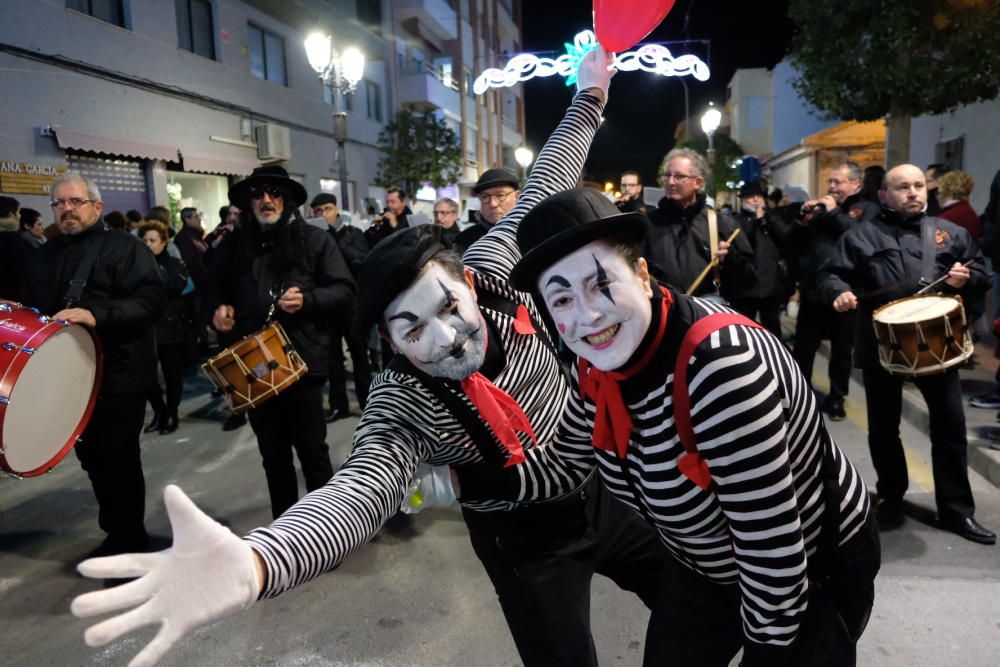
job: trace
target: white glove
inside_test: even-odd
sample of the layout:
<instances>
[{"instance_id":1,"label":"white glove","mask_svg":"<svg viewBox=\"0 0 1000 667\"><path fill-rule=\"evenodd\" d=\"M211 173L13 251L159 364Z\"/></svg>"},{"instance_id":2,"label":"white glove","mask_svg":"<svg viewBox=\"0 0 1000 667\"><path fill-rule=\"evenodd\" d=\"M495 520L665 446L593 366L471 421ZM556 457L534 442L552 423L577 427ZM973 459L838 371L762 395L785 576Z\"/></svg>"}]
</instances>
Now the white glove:
<instances>
[{"instance_id":1,"label":"white glove","mask_svg":"<svg viewBox=\"0 0 1000 667\"><path fill-rule=\"evenodd\" d=\"M156 553L122 555L85 560L77 568L84 576L96 578L119 578L142 577L127 584L78 596L71 603L71 612L81 618L135 606L132 610L91 626L83 637L89 646L101 646L142 626L158 623L162 626L154 639L129 663L130 667L153 665L179 640L196 629L247 608L257 599L262 583L258 579L253 551L247 543L200 511L178 486L168 485L163 494L174 537L173 548Z\"/></svg>"},{"instance_id":2,"label":"white glove","mask_svg":"<svg viewBox=\"0 0 1000 667\"><path fill-rule=\"evenodd\" d=\"M596 48L585 55L579 65L577 75L577 90L582 91L593 87L601 90L603 94L602 101L607 101L609 82L615 71L610 69L611 59L604 47L599 44Z\"/></svg>"},{"instance_id":3,"label":"white glove","mask_svg":"<svg viewBox=\"0 0 1000 667\"><path fill-rule=\"evenodd\" d=\"M446 507L451 505L457 500L452 483L450 466L432 466L425 464L420 464L416 471L408 494L404 499L400 509L406 514L414 514L431 507Z\"/></svg>"}]
</instances>

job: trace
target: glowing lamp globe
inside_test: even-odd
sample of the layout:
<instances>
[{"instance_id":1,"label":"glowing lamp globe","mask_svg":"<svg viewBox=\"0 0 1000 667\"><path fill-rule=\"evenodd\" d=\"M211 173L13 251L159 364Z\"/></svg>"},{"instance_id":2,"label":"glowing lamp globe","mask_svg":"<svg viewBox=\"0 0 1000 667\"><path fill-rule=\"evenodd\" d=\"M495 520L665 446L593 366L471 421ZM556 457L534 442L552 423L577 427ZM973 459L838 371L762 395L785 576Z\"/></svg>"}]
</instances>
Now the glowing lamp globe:
<instances>
[{"instance_id":1,"label":"glowing lamp globe","mask_svg":"<svg viewBox=\"0 0 1000 667\"><path fill-rule=\"evenodd\" d=\"M364 76L365 58L364 54L356 47L349 47L342 52L341 57L341 72L343 77L353 89Z\"/></svg>"},{"instance_id":2,"label":"glowing lamp globe","mask_svg":"<svg viewBox=\"0 0 1000 667\"><path fill-rule=\"evenodd\" d=\"M316 72L321 74L329 67L332 56L332 46L331 37L317 32L314 32L305 39L305 46L307 58L311 66Z\"/></svg>"},{"instance_id":3,"label":"glowing lamp globe","mask_svg":"<svg viewBox=\"0 0 1000 667\"><path fill-rule=\"evenodd\" d=\"M719 110L711 106L701 117L701 124L703 131L707 134L713 133L717 130L721 123L722 114Z\"/></svg>"}]
</instances>

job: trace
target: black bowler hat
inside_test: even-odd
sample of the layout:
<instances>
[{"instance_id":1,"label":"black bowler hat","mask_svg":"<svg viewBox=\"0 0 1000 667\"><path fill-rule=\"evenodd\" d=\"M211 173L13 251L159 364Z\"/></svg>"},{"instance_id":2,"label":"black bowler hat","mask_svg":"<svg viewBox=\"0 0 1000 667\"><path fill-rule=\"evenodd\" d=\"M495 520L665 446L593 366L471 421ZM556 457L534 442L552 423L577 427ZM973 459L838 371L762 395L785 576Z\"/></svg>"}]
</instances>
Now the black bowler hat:
<instances>
[{"instance_id":1,"label":"black bowler hat","mask_svg":"<svg viewBox=\"0 0 1000 667\"><path fill-rule=\"evenodd\" d=\"M331 204L335 206L338 204L336 196L330 193L325 192L321 192L314 197L310 204L310 207L315 208L328 204Z\"/></svg>"},{"instance_id":2,"label":"black bowler hat","mask_svg":"<svg viewBox=\"0 0 1000 667\"><path fill-rule=\"evenodd\" d=\"M293 207L297 207L303 204L307 199L307 192L301 184L289 177L287 171L279 166L266 166L255 168L251 175L233 185L229 190L228 194L230 202L242 210L249 210L250 202L250 188L255 185L268 184L280 186L288 192L289 204Z\"/></svg>"},{"instance_id":3,"label":"black bowler hat","mask_svg":"<svg viewBox=\"0 0 1000 667\"><path fill-rule=\"evenodd\" d=\"M397 231L379 242L367 255L358 280L358 302L354 325L355 335L366 336L371 326L379 322L389 303L414 282L426 264L438 253L447 249L441 241L441 228L437 225L421 225Z\"/></svg>"},{"instance_id":4,"label":"black bowler hat","mask_svg":"<svg viewBox=\"0 0 1000 667\"><path fill-rule=\"evenodd\" d=\"M540 202L525 215L518 227L517 242L523 256L510 273L510 284L519 291L532 291L536 289L538 277L552 265L567 255L592 242L606 237L616 237L635 242L643 242L648 232L650 224L645 214L636 211L623 213L604 195L590 188L576 188L554 194Z\"/></svg>"},{"instance_id":5,"label":"black bowler hat","mask_svg":"<svg viewBox=\"0 0 1000 667\"><path fill-rule=\"evenodd\" d=\"M767 193L766 188L760 180L753 180L743 184L739 190L739 195L741 198L755 195L759 195L763 197L767 197Z\"/></svg>"},{"instance_id":6,"label":"black bowler hat","mask_svg":"<svg viewBox=\"0 0 1000 667\"><path fill-rule=\"evenodd\" d=\"M502 169L490 169L482 174L472 189L474 194L478 194L485 190L502 185L508 185L515 189L520 189L520 183L517 177L509 171Z\"/></svg>"}]
</instances>

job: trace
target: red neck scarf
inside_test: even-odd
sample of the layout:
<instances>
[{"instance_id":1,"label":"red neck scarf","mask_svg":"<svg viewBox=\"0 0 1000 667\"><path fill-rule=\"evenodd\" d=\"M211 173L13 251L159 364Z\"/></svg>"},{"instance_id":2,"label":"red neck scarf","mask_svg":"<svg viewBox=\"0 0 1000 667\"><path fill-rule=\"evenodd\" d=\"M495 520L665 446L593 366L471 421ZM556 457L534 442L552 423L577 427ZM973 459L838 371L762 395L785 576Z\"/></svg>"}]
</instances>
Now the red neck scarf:
<instances>
[{"instance_id":1,"label":"red neck scarf","mask_svg":"<svg viewBox=\"0 0 1000 667\"><path fill-rule=\"evenodd\" d=\"M517 435L518 430L528 435L533 443L537 445L537 440L530 421L516 400L498 387L479 371L461 381L461 388L509 454L505 468L525 461L523 449ZM519 335L534 335L535 331L526 308L523 304L518 307L514 327ZM486 336L487 345L490 336Z\"/></svg>"},{"instance_id":2,"label":"red neck scarf","mask_svg":"<svg viewBox=\"0 0 1000 667\"><path fill-rule=\"evenodd\" d=\"M596 403L596 413L591 443L600 450L616 452L619 458L625 458L633 424L622 396L619 383L641 372L653 358L663 339L672 299L668 291L660 287L663 294L661 305L659 321L655 323L656 333L648 348L639 360L631 367L622 371L602 371L593 367L583 358L579 358L578 371L579 381L582 393Z\"/></svg>"}]
</instances>

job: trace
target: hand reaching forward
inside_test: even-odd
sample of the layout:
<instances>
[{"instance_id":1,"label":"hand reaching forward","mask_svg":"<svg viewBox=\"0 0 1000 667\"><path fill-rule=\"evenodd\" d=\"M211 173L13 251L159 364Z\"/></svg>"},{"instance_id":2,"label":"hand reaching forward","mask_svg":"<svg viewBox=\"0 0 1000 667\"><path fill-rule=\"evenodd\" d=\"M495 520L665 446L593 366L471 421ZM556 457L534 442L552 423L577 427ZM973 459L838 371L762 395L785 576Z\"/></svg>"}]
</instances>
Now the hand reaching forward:
<instances>
[{"instance_id":1,"label":"hand reaching forward","mask_svg":"<svg viewBox=\"0 0 1000 667\"><path fill-rule=\"evenodd\" d=\"M616 71L609 69L612 59L602 46L598 45L594 50L586 54L579 64L577 75L577 87L578 91L590 90L596 94L603 103L607 101L610 79Z\"/></svg>"},{"instance_id":2,"label":"hand reaching forward","mask_svg":"<svg viewBox=\"0 0 1000 667\"><path fill-rule=\"evenodd\" d=\"M88 646L101 646L142 626L158 623L162 626L154 639L130 662L130 667L143 667L155 664L176 642L196 629L250 607L257 598L262 585L255 554L249 545L199 510L178 486L168 485L163 494L174 537L173 548L156 553L123 555L90 559L79 564L78 571L85 576L95 578L141 577L124 585L78 596L71 603L71 612L81 618L128 608L135 608L89 627L83 636Z\"/></svg>"}]
</instances>

